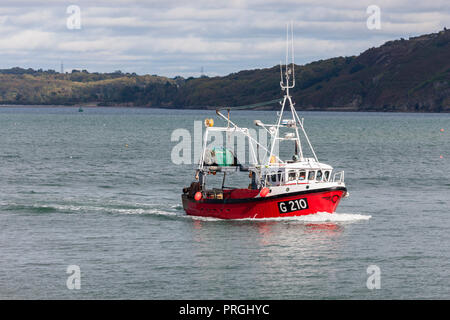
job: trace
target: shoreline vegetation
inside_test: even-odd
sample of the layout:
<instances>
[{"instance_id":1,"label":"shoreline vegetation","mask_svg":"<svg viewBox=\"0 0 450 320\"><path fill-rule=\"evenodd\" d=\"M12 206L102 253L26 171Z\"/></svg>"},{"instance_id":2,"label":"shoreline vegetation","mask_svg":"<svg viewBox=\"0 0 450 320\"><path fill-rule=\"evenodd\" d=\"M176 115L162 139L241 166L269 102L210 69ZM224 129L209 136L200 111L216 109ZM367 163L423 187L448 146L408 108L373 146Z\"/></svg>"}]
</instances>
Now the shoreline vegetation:
<instances>
[{"instance_id":1,"label":"shoreline vegetation","mask_svg":"<svg viewBox=\"0 0 450 320\"><path fill-rule=\"evenodd\" d=\"M296 87L292 93L298 110L313 111L365 111L398 112L450 112L450 30L445 30L430 34L387 42L379 47L369 49L357 56L332 58L313 62L296 67ZM214 109L218 107L234 107L272 100L280 98L279 75L279 65L269 68L241 71L224 76L213 77L185 78L179 76L172 78L154 75L140 75L118 71L110 73L91 73L86 70L59 73L53 70L13 68L0 70L0 107L9 106L63 106L136 107L178 109ZM275 103L267 106L253 108L259 110L274 110L279 106Z\"/></svg>"},{"instance_id":2,"label":"shoreline vegetation","mask_svg":"<svg viewBox=\"0 0 450 320\"><path fill-rule=\"evenodd\" d=\"M213 107L197 107L199 108L192 107L188 108L180 107L159 107L137 106L111 105L107 106L88 104L60 105L54 105L50 104L46 105L41 104L37 105L27 104L0 104L0 108L31 108L72 108L77 109L81 107L85 110L91 108L116 108L139 109L168 110L204 111L214 111L217 109ZM368 113L395 113L402 114L400 113L409 114L435 114L450 113L450 111L437 111L439 112L431 111L387 111L370 109L372 110L352 110L340 108L332 109L334 108L320 109L301 109L296 106L296 112L345 112ZM231 111L245 111L277 111L273 108L262 108L240 109L234 110L231 106Z\"/></svg>"}]
</instances>

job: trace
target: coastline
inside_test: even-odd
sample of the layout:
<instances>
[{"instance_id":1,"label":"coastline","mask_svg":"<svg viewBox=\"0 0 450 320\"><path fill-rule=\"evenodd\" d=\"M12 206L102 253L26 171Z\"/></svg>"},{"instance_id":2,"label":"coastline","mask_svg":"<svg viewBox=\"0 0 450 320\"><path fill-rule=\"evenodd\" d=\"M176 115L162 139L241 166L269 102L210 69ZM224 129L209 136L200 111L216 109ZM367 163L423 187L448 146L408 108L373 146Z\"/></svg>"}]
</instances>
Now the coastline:
<instances>
[{"instance_id":1,"label":"coastline","mask_svg":"<svg viewBox=\"0 0 450 320\"><path fill-rule=\"evenodd\" d=\"M115 108L144 109L167 110L182 110L205 111L214 111L217 107L205 106L173 107L161 106L153 107L122 104L108 105L98 105L90 103L85 104L61 105L46 105L38 104L34 105L30 104L0 104L0 108L76 108L81 107L89 109L90 108ZM392 114L390 113L407 114L449 114L450 111L433 112L431 111L406 111L384 110L368 109L362 110L349 107L344 107L340 108L334 107L324 109L322 108L297 108L296 111L317 112L332 112L377 113L385 113ZM231 106L231 111L273 111L277 108L258 108L242 110L234 110Z\"/></svg>"}]
</instances>

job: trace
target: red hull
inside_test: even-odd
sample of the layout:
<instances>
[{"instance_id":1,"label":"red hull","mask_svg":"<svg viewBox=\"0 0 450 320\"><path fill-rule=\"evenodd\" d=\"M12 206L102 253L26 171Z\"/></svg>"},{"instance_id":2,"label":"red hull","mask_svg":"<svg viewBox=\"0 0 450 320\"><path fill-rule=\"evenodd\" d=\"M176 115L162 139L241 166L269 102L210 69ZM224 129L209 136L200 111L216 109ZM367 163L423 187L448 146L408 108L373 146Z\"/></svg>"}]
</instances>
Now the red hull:
<instances>
[{"instance_id":1,"label":"red hull","mask_svg":"<svg viewBox=\"0 0 450 320\"><path fill-rule=\"evenodd\" d=\"M182 196L183 206L187 214L194 216L211 217L223 219L267 218L289 217L313 214L320 212L334 213L342 197L345 196L346 188L331 188L312 191L300 192L293 194L286 194L263 198L251 198L220 200L216 200L204 199L197 201L184 195Z\"/></svg>"}]
</instances>

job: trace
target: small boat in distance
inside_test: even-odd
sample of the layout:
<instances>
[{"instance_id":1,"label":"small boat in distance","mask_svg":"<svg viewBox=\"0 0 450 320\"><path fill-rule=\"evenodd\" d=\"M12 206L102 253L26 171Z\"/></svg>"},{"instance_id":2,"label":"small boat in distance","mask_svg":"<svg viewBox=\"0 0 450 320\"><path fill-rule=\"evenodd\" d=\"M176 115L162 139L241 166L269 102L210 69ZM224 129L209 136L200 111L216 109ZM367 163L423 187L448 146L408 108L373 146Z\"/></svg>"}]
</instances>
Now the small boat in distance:
<instances>
[{"instance_id":1,"label":"small boat in distance","mask_svg":"<svg viewBox=\"0 0 450 320\"><path fill-rule=\"evenodd\" d=\"M223 127L215 127L212 119L205 119L206 129L203 140L203 150L195 176L195 180L190 186L183 189L182 202L186 215L218 218L222 219L273 218L308 215L323 212L334 213L341 199L349 195L344 180L344 171L334 172L332 167L319 161L304 128L304 122L297 114L289 90L295 87L294 56L293 43L291 47L292 63L288 66L288 51L284 70L280 63L281 80L280 85L285 94L280 102L281 107L276 124L265 124L258 120L253 121L255 125L264 129L268 132L271 142L268 150L249 134L248 128L239 127L230 120L230 107L226 116L216 109L216 114L228 124ZM208 136L219 133L242 134L248 139L252 163L247 166L241 165L232 151L223 147L207 148ZM224 187L227 174L245 172L250 178L248 187L238 188ZM276 152L275 145L284 141L294 142L294 154L290 160L282 160ZM207 186L207 177L223 173L222 188L212 188ZM307 158L302 148L301 133L313 156ZM257 154L258 150L264 150L266 155L261 162ZM281 136L282 131L290 131Z\"/></svg>"},{"instance_id":2,"label":"small boat in distance","mask_svg":"<svg viewBox=\"0 0 450 320\"><path fill-rule=\"evenodd\" d=\"M80 106L78 110L78 112L83 112L84 111L82 107Z\"/></svg>"}]
</instances>

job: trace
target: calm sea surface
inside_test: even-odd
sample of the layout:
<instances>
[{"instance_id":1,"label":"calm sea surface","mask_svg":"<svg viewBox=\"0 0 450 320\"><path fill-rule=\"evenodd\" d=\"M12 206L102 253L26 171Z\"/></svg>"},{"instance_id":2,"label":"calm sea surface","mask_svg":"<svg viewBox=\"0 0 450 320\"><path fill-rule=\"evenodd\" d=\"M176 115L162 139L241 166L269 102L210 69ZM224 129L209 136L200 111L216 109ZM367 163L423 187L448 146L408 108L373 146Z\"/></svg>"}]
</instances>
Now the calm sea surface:
<instances>
[{"instance_id":1,"label":"calm sea surface","mask_svg":"<svg viewBox=\"0 0 450 320\"><path fill-rule=\"evenodd\" d=\"M341 202L337 213L274 221L220 221L187 217L182 209L180 197L181 189L193 179L193 165L173 165L170 153L177 142L171 142L171 133L176 127L193 131L194 121L214 116L214 111L184 111L114 108L85 108L81 114L77 108L49 108L1 107L0 112L0 298L7 299L348 299L450 299L450 114L332 113L304 112L305 125L320 160L344 171L350 197ZM232 119L244 126L251 126L253 118L268 122L275 120L275 112L242 111L232 113ZM69 290L66 285L68 265L78 265L81 271L81 289ZM377 265L381 271L381 289L367 289L367 267Z\"/></svg>"}]
</instances>

